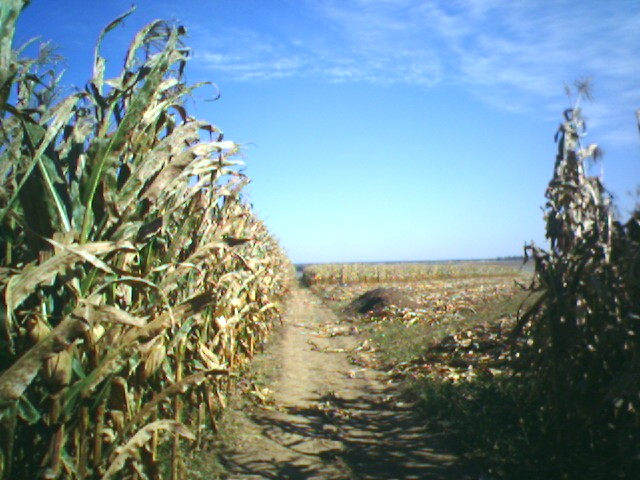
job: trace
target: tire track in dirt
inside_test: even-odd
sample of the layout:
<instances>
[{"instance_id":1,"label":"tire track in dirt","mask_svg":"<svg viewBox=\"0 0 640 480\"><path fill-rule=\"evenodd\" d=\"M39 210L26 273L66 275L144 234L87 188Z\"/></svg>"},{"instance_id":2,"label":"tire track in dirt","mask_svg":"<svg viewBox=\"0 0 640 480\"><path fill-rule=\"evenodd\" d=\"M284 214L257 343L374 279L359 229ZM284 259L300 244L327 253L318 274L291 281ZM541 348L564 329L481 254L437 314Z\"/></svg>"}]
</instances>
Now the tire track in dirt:
<instances>
[{"instance_id":1,"label":"tire track in dirt","mask_svg":"<svg viewBox=\"0 0 640 480\"><path fill-rule=\"evenodd\" d=\"M388 384L384 374L357 360L366 358L366 350L362 349L363 341L355 325L342 322L311 293L303 289L295 289L289 302L284 324L268 352L277 369L273 390L274 407L256 410L244 418L235 450L224 456L223 461L229 479L438 479L442 480L475 478L463 473L443 438L427 431L424 420L408 405L402 403L392 385Z\"/></svg>"}]
</instances>

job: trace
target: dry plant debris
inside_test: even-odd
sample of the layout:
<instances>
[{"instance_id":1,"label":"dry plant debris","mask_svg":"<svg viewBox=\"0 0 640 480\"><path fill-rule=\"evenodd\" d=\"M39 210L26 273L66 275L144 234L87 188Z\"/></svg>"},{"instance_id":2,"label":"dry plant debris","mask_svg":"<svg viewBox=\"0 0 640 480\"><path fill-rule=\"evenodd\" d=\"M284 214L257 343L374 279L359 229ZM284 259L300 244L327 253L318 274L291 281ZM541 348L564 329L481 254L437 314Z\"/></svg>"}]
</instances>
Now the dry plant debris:
<instances>
[{"instance_id":1,"label":"dry plant debris","mask_svg":"<svg viewBox=\"0 0 640 480\"><path fill-rule=\"evenodd\" d=\"M332 284L322 284L312 288L329 306L348 315L353 322L362 321L372 324L374 329L383 329L391 322L407 325L419 324L431 326L445 333L426 350L408 361L387 366L390 375L395 378L428 376L432 378L455 383L479 376L492 376L503 375L508 369L512 351L509 335L516 322L514 311L500 311L479 315L484 306L506 301L518 295L524 299L523 285L529 278L528 274L513 269L500 276L492 274L488 276L463 276L408 283L403 282L376 284L374 290L400 291L420 304L414 308L400 307L389 304L360 315L354 309L355 299L359 299L372 290L372 283ZM352 359L356 365L372 365L374 349L366 341ZM357 328L353 323L351 328Z\"/></svg>"},{"instance_id":2,"label":"dry plant debris","mask_svg":"<svg viewBox=\"0 0 640 480\"><path fill-rule=\"evenodd\" d=\"M390 371L391 375L403 377L409 376L414 377L427 376L456 383L460 381L470 380L478 376L491 376L502 375L506 372L511 370L509 364L512 353L512 348L507 334L514 323L505 320L496 325L481 325L449 335L426 352L412 361L396 365Z\"/></svg>"}]
</instances>

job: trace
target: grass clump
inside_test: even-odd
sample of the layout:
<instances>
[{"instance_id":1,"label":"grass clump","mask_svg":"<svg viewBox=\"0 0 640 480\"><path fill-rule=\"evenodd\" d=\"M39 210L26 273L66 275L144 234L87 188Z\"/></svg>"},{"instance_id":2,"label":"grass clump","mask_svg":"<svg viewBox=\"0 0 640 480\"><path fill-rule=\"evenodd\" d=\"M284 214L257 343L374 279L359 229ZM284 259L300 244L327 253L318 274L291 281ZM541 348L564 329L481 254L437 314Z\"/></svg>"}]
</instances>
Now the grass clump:
<instances>
[{"instance_id":1,"label":"grass clump","mask_svg":"<svg viewBox=\"0 0 640 480\"><path fill-rule=\"evenodd\" d=\"M471 331L474 327L485 326L501 329L514 324L518 313L524 303L530 303L532 299L528 292L518 290L508 295L496 297L485 303L468 308L464 315L452 314L446 316L435 323L418 321L412 322L406 322L401 319L390 318L379 322L369 323L366 327L369 337L379 346L379 358L385 365L395 365L423 358L426 350L436 346L446 338L460 332Z\"/></svg>"},{"instance_id":2,"label":"grass clump","mask_svg":"<svg viewBox=\"0 0 640 480\"><path fill-rule=\"evenodd\" d=\"M515 346L509 342L509 337L523 303L535 301L525 292L521 291L507 297L496 298L489 302L475 306L474 313L434 326L426 324L404 324L400 322L384 322L369 327L369 334L376 347L379 359L401 383L403 390L418 406L432 429L442 432L453 439L461 454L473 468L492 478L516 479L521 478L554 478L548 460L553 453L545 447L543 425L537 408L526 402L526 390L515 376L511 365Z\"/></svg>"},{"instance_id":3,"label":"grass clump","mask_svg":"<svg viewBox=\"0 0 640 480\"><path fill-rule=\"evenodd\" d=\"M508 378L476 378L472 381L454 382L431 377L423 377L406 381L406 388L409 395L416 400L432 428L443 432L454 439L467 461L489 478L512 479L546 479L559 478L553 466L554 457L558 454L545 442L544 425L535 408L522 408L525 404L521 387Z\"/></svg>"},{"instance_id":4,"label":"grass clump","mask_svg":"<svg viewBox=\"0 0 640 480\"><path fill-rule=\"evenodd\" d=\"M518 311L528 293L520 291L506 297L498 297L486 303L478 305L464 317L454 317L437 325L415 323L407 325L400 321L379 323L369 329L369 334L376 347L379 359L401 383L403 389L424 413L426 420L434 430L444 432L454 440L464 457L478 469L497 478L531 478L525 475L518 477L523 471L519 455L529 447L535 421L523 417L521 391L509 378L512 372L508 360L511 350L507 337L516 320Z\"/></svg>"}]
</instances>

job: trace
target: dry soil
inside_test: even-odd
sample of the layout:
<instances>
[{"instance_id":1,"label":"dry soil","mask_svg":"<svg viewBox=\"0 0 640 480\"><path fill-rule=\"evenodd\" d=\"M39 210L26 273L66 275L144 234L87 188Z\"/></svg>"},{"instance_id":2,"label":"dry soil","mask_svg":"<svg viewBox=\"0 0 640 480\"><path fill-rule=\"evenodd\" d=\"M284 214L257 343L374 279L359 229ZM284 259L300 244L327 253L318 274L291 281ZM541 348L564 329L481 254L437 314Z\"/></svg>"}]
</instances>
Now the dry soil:
<instances>
[{"instance_id":1,"label":"dry soil","mask_svg":"<svg viewBox=\"0 0 640 480\"><path fill-rule=\"evenodd\" d=\"M282 328L278 331L266 354L275 372L272 386L272 400L269 405L240 415L236 446L222 459L227 472L223 478L238 479L469 479L478 477L465 474L458 464L458 459L443 437L428 431L423 417L403 399L384 373L373 368L370 349L358 330L358 325L342 321L316 297L307 290L300 288L293 291Z\"/></svg>"}]
</instances>

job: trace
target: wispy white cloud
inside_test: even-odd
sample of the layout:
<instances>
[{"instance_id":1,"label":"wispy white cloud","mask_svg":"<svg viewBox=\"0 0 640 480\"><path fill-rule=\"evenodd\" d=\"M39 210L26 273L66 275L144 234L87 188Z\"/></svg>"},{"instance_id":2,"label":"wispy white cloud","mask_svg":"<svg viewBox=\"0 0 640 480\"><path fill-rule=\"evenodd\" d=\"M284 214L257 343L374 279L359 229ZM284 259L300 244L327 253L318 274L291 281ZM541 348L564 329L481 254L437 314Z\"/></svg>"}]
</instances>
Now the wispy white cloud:
<instances>
[{"instance_id":1,"label":"wispy white cloud","mask_svg":"<svg viewBox=\"0 0 640 480\"><path fill-rule=\"evenodd\" d=\"M440 83L461 85L480 99L498 108L556 115L563 83L586 77L592 77L599 106L592 110L595 126L606 121L616 125L627 119L628 111L640 105L640 91L636 87L640 73L640 4L635 0L612 0L608 2L559 0L552 2L492 0L305 0L295 3L294 9L305 9L304 22L292 35L292 28L252 30L216 30L214 43L195 57L201 65L238 80L259 80L290 77L317 76L335 82L361 81L388 84L407 84L431 87Z\"/></svg>"},{"instance_id":2,"label":"wispy white cloud","mask_svg":"<svg viewBox=\"0 0 640 480\"><path fill-rule=\"evenodd\" d=\"M264 80L289 77L299 74L300 70L304 68L307 61L304 57L296 56L281 56L274 58L247 57L233 54L221 54L208 52L204 52L196 57L198 61L207 64L208 67L219 71L223 71L235 79L240 81L259 80Z\"/></svg>"},{"instance_id":3,"label":"wispy white cloud","mask_svg":"<svg viewBox=\"0 0 640 480\"><path fill-rule=\"evenodd\" d=\"M422 10L428 22L447 26L438 30L438 35L446 40L454 61L449 63L444 78L464 85L480 99L498 108L533 112L545 115L556 115L559 110L558 102L562 100L562 85L581 78L591 78L594 86L596 102L589 110L594 126L610 125L608 139L618 144L637 143L637 134L628 116L634 108L640 107L640 93L636 87L640 72L640 4L631 1L587 2L578 5L567 1L545 2L505 2L497 1L457 2L457 9L449 9L445 3L433 4Z\"/></svg>"},{"instance_id":4,"label":"wispy white cloud","mask_svg":"<svg viewBox=\"0 0 640 480\"><path fill-rule=\"evenodd\" d=\"M298 52L292 46L270 37L261 32L245 29L221 29L219 33L214 35L208 34L204 36L204 29L200 28L197 36L216 39L212 47L194 48L194 61L201 66L226 75L238 81L265 80L295 76L308 67L309 57L305 51Z\"/></svg>"},{"instance_id":5,"label":"wispy white cloud","mask_svg":"<svg viewBox=\"0 0 640 480\"><path fill-rule=\"evenodd\" d=\"M362 1L346 2L317 2L311 1L299 3L314 12L317 24L309 25L307 30L293 36L283 36L280 32L264 30L246 30L217 29L214 34L201 36L216 39L210 46L196 45L195 61L202 67L208 68L236 80L256 80L300 76L320 76L334 82L359 81L387 84L401 83L431 86L440 81L442 76L441 60L436 51L429 46L416 41L415 32L408 30L405 16L397 13L396 9L404 3L408 5L414 1L379 1L372 5Z\"/></svg>"}]
</instances>

